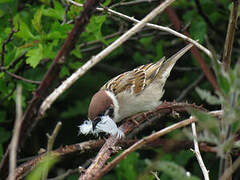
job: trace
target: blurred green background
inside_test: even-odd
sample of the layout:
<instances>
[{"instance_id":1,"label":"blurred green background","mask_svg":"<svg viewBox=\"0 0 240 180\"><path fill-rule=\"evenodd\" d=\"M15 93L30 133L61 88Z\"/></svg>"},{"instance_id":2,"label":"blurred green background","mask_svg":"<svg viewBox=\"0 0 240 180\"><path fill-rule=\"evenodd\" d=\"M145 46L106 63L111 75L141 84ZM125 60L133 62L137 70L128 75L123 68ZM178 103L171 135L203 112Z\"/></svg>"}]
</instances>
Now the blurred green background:
<instances>
[{"instance_id":1,"label":"blurred green background","mask_svg":"<svg viewBox=\"0 0 240 180\"><path fill-rule=\"evenodd\" d=\"M40 148L46 148L47 140L46 133L51 133L58 121L64 123L54 145L54 148L95 138L91 136L78 136L78 127L87 117L87 109L92 96L106 81L123 72L144 64L157 61L164 56L169 57L185 46L184 41L171 34L146 27L144 29L132 37L89 71L61 96L56 101L37 125L20 153L18 159L36 155ZM4 62L0 64L10 72L34 81L40 82L55 58L57 53L73 26L72 20L80 14L82 8L69 4L65 1L47 0L30 1L26 0L0 0L0 49L2 53L2 45L9 35L11 29L9 20L12 19L16 30L19 27L19 32L15 33L12 39L6 46L4 54ZM191 141L182 130L177 130L163 137L165 148L161 144L157 147L147 147L131 154L102 179L156 179L152 173L157 171L161 180L176 179L186 179L185 170L192 173L191 179L203 179L202 174L194 154L190 151ZM231 1L225 0L179 0L173 3L171 7L182 22L182 30L186 29L190 34L191 38L196 39L205 46L214 50L220 60L223 51L225 38L231 6ZM92 57L102 50L133 26L133 23L116 16L109 15L105 12L96 12L91 18L89 23L79 39L75 48L63 64L58 81L49 89L49 93L63 81ZM186 101L200 105L209 110L215 110L220 108L219 103L211 104L207 101L201 99L195 90L195 86L214 94L214 89L208 81L202 74L202 70L191 54L187 53L178 62L172 72L165 86L165 92L163 100L171 101L175 100ZM17 84L21 84L23 89L22 96L22 107L24 111L38 86L39 85L22 81L0 71L0 160L4 153L11 138L15 115L15 108L16 88ZM113 1L107 0L101 5L110 7L114 5L114 10L140 20L159 4L159 0L125 5L117 4L129 2L117 0ZM95 157L96 151L91 151L83 154L74 153L62 159L56 163L50 172L49 177L54 177L69 169L73 169L84 163L87 159ZM210 171L210 179L218 179L219 157L217 153L203 152L202 154L207 167ZM140 138L180 120L167 116L135 136ZM174 28L166 12L154 18L153 23ZM233 69L239 56L239 34L237 30L232 55L232 67ZM184 90L199 78L198 83L184 96L178 99ZM202 52L202 58L212 68L212 61ZM232 71L232 82L238 78L238 71ZM78 175L74 174L66 178L69 180L77 179ZM181 114L181 119L189 118L188 114ZM233 178L238 179L240 175L238 171ZM15 61L19 56L23 56L19 61ZM76 0L80 3L84 3L84 0ZM230 90L231 83L226 84ZM238 90L240 84L235 84ZM64 12L68 6L68 13ZM233 92L226 90L226 94Z\"/></svg>"}]
</instances>

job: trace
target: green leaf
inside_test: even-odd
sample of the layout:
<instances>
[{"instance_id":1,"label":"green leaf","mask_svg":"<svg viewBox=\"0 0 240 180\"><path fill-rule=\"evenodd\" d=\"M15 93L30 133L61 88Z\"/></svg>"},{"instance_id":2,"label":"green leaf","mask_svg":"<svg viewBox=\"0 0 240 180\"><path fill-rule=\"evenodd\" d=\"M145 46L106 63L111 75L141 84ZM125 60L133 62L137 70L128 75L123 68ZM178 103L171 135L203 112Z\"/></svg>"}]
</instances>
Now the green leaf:
<instances>
[{"instance_id":1,"label":"green leaf","mask_svg":"<svg viewBox=\"0 0 240 180\"><path fill-rule=\"evenodd\" d=\"M201 89L198 87L194 89L196 90L196 91L199 95L202 100L206 100L208 103L212 105L221 104L220 98L216 97L218 96L211 95L211 93L209 91Z\"/></svg>"},{"instance_id":2,"label":"green leaf","mask_svg":"<svg viewBox=\"0 0 240 180\"><path fill-rule=\"evenodd\" d=\"M16 36L25 40L34 39L34 36L31 32L27 24L22 21L19 17L14 18L17 19L13 22L19 22L20 27L20 31L16 33Z\"/></svg>"},{"instance_id":3,"label":"green leaf","mask_svg":"<svg viewBox=\"0 0 240 180\"><path fill-rule=\"evenodd\" d=\"M43 47L42 50L43 48L42 56L44 56L44 58L48 58L53 59L56 57L57 53L56 49L55 51L54 48L55 47L56 47L58 43L58 39L55 39L57 40L53 40L50 44L50 42L46 44L45 43Z\"/></svg>"},{"instance_id":4,"label":"green leaf","mask_svg":"<svg viewBox=\"0 0 240 180\"><path fill-rule=\"evenodd\" d=\"M29 180L41 180L44 172L45 172L46 168L48 169L48 170L52 168L53 166L58 160L57 158L49 156L47 156L39 163L38 164L34 170L28 175L26 179Z\"/></svg>"},{"instance_id":5,"label":"green leaf","mask_svg":"<svg viewBox=\"0 0 240 180\"><path fill-rule=\"evenodd\" d=\"M108 6L111 2L111 0L104 0L106 1L102 4L105 6Z\"/></svg>"},{"instance_id":6,"label":"green leaf","mask_svg":"<svg viewBox=\"0 0 240 180\"><path fill-rule=\"evenodd\" d=\"M38 9L36 13L35 12L34 16L32 20L32 24L35 30L40 34L41 32L41 28L42 30L41 25L41 20L42 16L43 6L42 7Z\"/></svg>"},{"instance_id":7,"label":"green leaf","mask_svg":"<svg viewBox=\"0 0 240 180\"><path fill-rule=\"evenodd\" d=\"M69 67L75 70L79 68L83 65L83 62L75 61L77 62L73 62L69 63Z\"/></svg>"},{"instance_id":8,"label":"green leaf","mask_svg":"<svg viewBox=\"0 0 240 180\"><path fill-rule=\"evenodd\" d=\"M38 46L40 47L32 49L28 51L26 55L28 58L26 59L26 63L33 67L34 68L38 65L40 61L43 57L43 50L41 45Z\"/></svg>"},{"instance_id":9,"label":"green leaf","mask_svg":"<svg viewBox=\"0 0 240 180\"><path fill-rule=\"evenodd\" d=\"M197 118L198 122L198 123L203 129L207 130L207 129L216 135L219 135L219 122L214 116L209 114L209 113L194 109L191 109L191 114Z\"/></svg>"},{"instance_id":10,"label":"green leaf","mask_svg":"<svg viewBox=\"0 0 240 180\"><path fill-rule=\"evenodd\" d=\"M199 180L199 178L195 176L188 176L186 170L182 167L173 162L166 161L162 161L157 164L157 169L161 171L163 171L163 173L165 173L169 176L173 178L175 180Z\"/></svg>"},{"instance_id":11,"label":"green leaf","mask_svg":"<svg viewBox=\"0 0 240 180\"><path fill-rule=\"evenodd\" d=\"M67 37L67 33L72 29L73 25L71 24L66 24L62 25L58 22L54 22L51 26L50 31L47 35L46 38L48 40L65 39Z\"/></svg>"},{"instance_id":12,"label":"green leaf","mask_svg":"<svg viewBox=\"0 0 240 180\"><path fill-rule=\"evenodd\" d=\"M230 90L231 85L228 80L229 79L227 79L221 74L217 77L220 88L224 91L225 94L228 94Z\"/></svg>"},{"instance_id":13,"label":"green leaf","mask_svg":"<svg viewBox=\"0 0 240 180\"><path fill-rule=\"evenodd\" d=\"M51 17L55 19L60 20L62 21L64 18L65 11L62 5L57 1L53 1L54 3L54 9L50 8L46 9L43 9L42 14L43 12L43 15Z\"/></svg>"},{"instance_id":14,"label":"green leaf","mask_svg":"<svg viewBox=\"0 0 240 180\"><path fill-rule=\"evenodd\" d=\"M103 15L99 16L92 16L89 23L86 28L87 35L85 32L85 37L86 35L89 39L89 35L90 35L90 39L87 40L101 40L104 44L108 44L107 43L104 39L102 35L101 28L102 30L102 26L106 19L106 15Z\"/></svg>"},{"instance_id":15,"label":"green leaf","mask_svg":"<svg viewBox=\"0 0 240 180\"><path fill-rule=\"evenodd\" d=\"M70 74L70 73L67 67L65 66L64 65L61 69L60 76L60 78L62 78L66 76L69 76Z\"/></svg>"},{"instance_id":16,"label":"green leaf","mask_svg":"<svg viewBox=\"0 0 240 180\"><path fill-rule=\"evenodd\" d=\"M227 95L228 94L230 90L231 84L228 79L228 75L225 71L222 63L216 60L212 60L213 66L217 79L220 89L222 89L224 93L225 94Z\"/></svg>"},{"instance_id":17,"label":"green leaf","mask_svg":"<svg viewBox=\"0 0 240 180\"><path fill-rule=\"evenodd\" d=\"M77 46L72 52L73 55L80 59L81 57L82 59L82 55L79 47Z\"/></svg>"},{"instance_id":18,"label":"green leaf","mask_svg":"<svg viewBox=\"0 0 240 180\"><path fill-rule=\"evenodd\" d=\"M197 20L195 20L191 23L190 32L192 38L193 36L193 39L199 40L200 43L203 42L205 36L207 32L207 26L204 20L201 19L203 18L197 18Z\"/></svg>"}]
</instances>

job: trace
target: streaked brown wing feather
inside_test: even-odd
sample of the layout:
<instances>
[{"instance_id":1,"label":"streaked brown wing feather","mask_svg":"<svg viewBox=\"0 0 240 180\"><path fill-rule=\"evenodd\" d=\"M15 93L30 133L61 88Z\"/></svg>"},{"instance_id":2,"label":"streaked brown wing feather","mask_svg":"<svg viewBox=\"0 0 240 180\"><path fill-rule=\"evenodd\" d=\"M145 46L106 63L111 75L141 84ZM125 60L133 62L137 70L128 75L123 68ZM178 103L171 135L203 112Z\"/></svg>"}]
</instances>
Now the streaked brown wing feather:
<instances>
[{"instance_id":1,"label":"streaked brown wing feather","mask_svg":"<svg viewBox=\"0 0 240 180\"><path fill-rule=\"evenodd\" d=\"M143 90L154 80L157 75L162 64L164 60L165 59L162 59L156 63L152 63L140 66L139 67L127 72L123 73L107 82L101 89L106 89L111 91L115 94L117 94L125 90L133 91L137 96L142 90Z\"/></svg>"},{"instance_id":2,"label":"streaked brown wing feather","mask_svg":"<svg viewBox=\"0 0 240 180\"><path fill-rule=\"evenodd\" d=\"M111 91L115 94L117 94L125 90L130 89L131 89L134 79L134 77L132 71L127 71L129 72L126 72L117 76L114 78L108 81L101 89L106 89Z\"/></svg>"}]
</instances>

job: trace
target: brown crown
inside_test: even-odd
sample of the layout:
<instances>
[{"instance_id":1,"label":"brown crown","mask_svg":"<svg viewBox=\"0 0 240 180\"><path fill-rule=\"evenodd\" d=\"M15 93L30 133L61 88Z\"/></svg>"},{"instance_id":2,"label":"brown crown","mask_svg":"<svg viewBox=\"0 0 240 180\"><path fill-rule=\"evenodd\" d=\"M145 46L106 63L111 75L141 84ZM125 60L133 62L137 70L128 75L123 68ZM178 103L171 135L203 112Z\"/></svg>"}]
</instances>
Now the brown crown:
<instances>
[{"instance_id":1,"label":"brown crown","mask_svg":"<svg viewBox=\"0 0 240 180\"><path fill-rule=\"evenodd\" d=\"M94 120L96 116L97 117L100 114L105 112L110 105L114 103L112 101L111 99L107 94L105 91L106 90L102 90L98 91L92 98L89 106L88 112L88 116L90 120Z\"/></svg>"}]
</instances>

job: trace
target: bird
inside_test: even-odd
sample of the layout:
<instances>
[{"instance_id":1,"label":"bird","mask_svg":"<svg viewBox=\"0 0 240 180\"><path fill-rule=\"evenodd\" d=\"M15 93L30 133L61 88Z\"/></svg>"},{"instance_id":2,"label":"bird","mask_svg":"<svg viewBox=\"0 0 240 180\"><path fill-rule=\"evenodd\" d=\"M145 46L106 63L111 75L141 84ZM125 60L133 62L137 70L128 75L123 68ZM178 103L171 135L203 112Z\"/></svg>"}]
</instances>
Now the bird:
<instances>
[{"instance_id":1,"label":"bird","mask_svg":"<svg viewBox=\"0 0 240 180\"><path fill-rule=\"evenodd\" d=\"M167 79L168 78L173 67L177 61L183 55L194 45L188 44L167 60L165 60L165 56L155 63L151 63L144 65L142 65L130 71L125 72L113 78L101 87L99 91L94 94L91 100L88 110L88 120L85 120L83 124L79 126L80 131L78 132L81 134L93 134L98 135L98 133L103 132L116 136L118 138L123 138L124 134L121 129L117 127L117 123L125 118L138 113L151 110L155 108L161 104L161 99L164 93L164 89L163 88Z\"/></svg>"}]
</instances>

